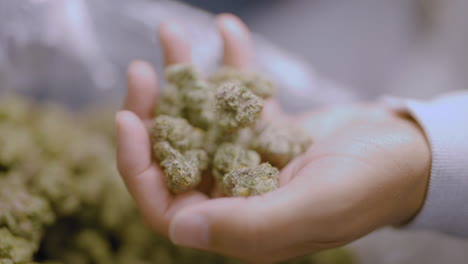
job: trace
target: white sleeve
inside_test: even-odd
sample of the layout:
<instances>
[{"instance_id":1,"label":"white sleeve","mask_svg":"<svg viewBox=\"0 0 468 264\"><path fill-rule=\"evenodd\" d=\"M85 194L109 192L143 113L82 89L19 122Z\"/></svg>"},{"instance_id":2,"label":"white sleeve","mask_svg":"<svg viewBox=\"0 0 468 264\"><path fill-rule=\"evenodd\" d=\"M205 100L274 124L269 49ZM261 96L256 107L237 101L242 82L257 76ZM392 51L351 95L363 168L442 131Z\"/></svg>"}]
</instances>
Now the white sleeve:
<instances>
[{"instance_id":1,"label":"white sleeve","mask_svg":"<svg viewBox=\"0 0 468 264\"><path fill-rule=\"evenodd\" d=\"M394 109L408 112L420 124L429 140L432 154L432 162L429 186L425 202L420 212L406 227L416 229L430 229L458 236L468 237L468 92L460 92L425 102L413 100L386 98L385 102Z\"/></svg>"}]
</instances>

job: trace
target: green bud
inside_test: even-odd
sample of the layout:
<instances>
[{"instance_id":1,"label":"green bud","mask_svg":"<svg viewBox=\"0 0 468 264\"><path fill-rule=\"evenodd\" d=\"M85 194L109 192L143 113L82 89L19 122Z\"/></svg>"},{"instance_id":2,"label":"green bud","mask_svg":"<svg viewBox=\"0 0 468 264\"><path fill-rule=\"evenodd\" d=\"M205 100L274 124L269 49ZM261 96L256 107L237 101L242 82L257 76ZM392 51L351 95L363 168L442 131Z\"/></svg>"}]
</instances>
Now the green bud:
<instances>
[{"instance_id":1,"label":"green bud","mask_svg":"<svg viewBox=\"0 0 468 264\"><path fill-rule=\"evenodd\" d=\"M271 81L256 73L224 67L212 74L207 80L203 80L193 65L185 64L170 65L166 70L166 77L169 84L160 101L157 114L150 129L154 155L163 169L167 177L168 188L175 193L186 191L196 187L204 170L209 169L218 185L223 186L226 175L230 174L230 183L240 187L233 192L229 187L226 192L231 195L252 195L272 189L278 183L273 178L255 177L252 173L263 172L264 166L257 167L262 159L278 167L283 167L294 157L304 152L312 142L303 130L284 126L260 125L260 115L263 108L263 99L272 96L276 89ZM255 190L241 189L246 187L240 183L234 184L235 180L232 176L240 174L244 183L255 183Z\"/></svg>"},{"instance_id":2,"label":"green bud","mask_svg":"<svg viewBox=\"0 0 468 264\"><path fill-rule=\"evenodd\" d=\"M179 90L175 85L168 84L161 92L157 106L156 111L156 115L165 115L172 116L176 117L181 115L184 107L182 99L180 95Z\"/></svg>"},{"instance_id":3,"label":"green bud","mask_svg":"<svg viewBox=\"0 0 468 264\"><path fill-rule=\"evenodd\" d=\"M246 167L254 167L260 164L260 156L254 151L243 148L242 146L230 143L223 143L217 149L213 159L213 168L212 172L215 178L218 182L222 182L224 175L228 173L234 169Z\"/></svg>"},{"instance_id":4,"label":"green bud","mask_svg":"<svg viewBox=\"0 0 468 264\"><path fill-rule=\"evenodd\" d=\"M221 127L226 130L229 131L237 130L251 125L255 123L259 117L260 113L263 108L263 100L254 94L243 85L236 81L222 83L216 92L218 118L219 118L218 122Z\"/></svg>"},{"instance_id":5,"label":"green bud","mask_svg":"<svg viewBox=\"0 0 468 264\"><path fill-rule=\"evenodd\" d=\"M190 149L194 149L201 148L203 144L204 132L200 129L194 127L189 124L186 119L162 115L155 118L153 122L151 130L153 139L156 142L163 141L167 141L171 146L177 150L181 151L185 151Z\"/></svg>"},{"instance_id":6,"label":"green bud","mask_svg":"<svg viewBox=\"0 0 468 264\"><path fill-rule=\"evenodd\" d=\"M240 70L230 67L223 67L216 71L209 77L209 81L219 85L220 84L227 81L231 81L235 80L240 82L244 85L251 91L258 96L262 98L268 98L274 96L277 90L275 86L272 81L260 74L253 72Z\"/></svg>"},{"instance_id":7,"label":"green bud","mask_svg":"<svg viewBox=\"0 0 468 264\"><path fill-rule=\"evenodd\" d=\"M208 157L205 151L199 149L197 150L189 150L183 155L175 149L166 141L156 142L153 147L154 152L164 170L167 180L167 185L170 190L175 193L179 193L190 190L197 186L201 179L201 171L207 168Z\"/></svg>"},{"instance_id":8,"label":"green bud","mask_svg":"<svg viewBox=\"0 0 468 264\"><path fill-rule=\"evenodd\" d=\"M13 235L7 228L0 228L0 264L4 259L6 264L6 258L12 262L10 263L21 263L26 262L31 260L34 253L37 249L37 247L34 242L28 240L18 236Z\"/></svg>"},{"instance_id":9,"label":"green bud","mask_svg":"<svg viewBox=\"0 0 468 264\"><path fill-rule=\"evenodd\" d=\"M216 122L216 107L215 90L213 86L206 82L201 81L197 81L192 84L184 89L181 94L185 107L185 115L188 121L193 125L200 128L207 129L211 126Z\"/></svg>"},{"instance_id":10,"label":"green bud","mask_svg":"<svg viewBox=\"0 0 468 264\"><path fill-rule=\"evenodd\" d=\"M181 90L185 87L190 85L194 82L201 78L193 65L187 64L175 64L167 67L165 73L166 78L168 82L176 86Z\"/></svg>"},{"instance_id":11,"label":"green bud","mask_svg":"<svg viewBox=\"0 0 468 264\"><path fill-rule=\"evenodd\" d=\"M246 167L234 169L225 175L222 183L223 191L227 194L233 196L246 196L259 195L276 190L278 188L279 178L279 172L277 168L273 167L268 163L263 163L253 168Z\"/></svg>"},{"instance_id":12,"label":"green bud","mask_svg":"<svg viewBox=\"0 0 468 264\"><path fill-rule=\"evenodd\" d=\"M309 134L302 129L287 123L271 123L261 128L257 128L256 135L252 138L251 147L259 153L263 159L268 161L275 166L279 168L282 168L288 164L292 159L306 151L312 143L312 140Z\"/></svg>"}]
</instances>

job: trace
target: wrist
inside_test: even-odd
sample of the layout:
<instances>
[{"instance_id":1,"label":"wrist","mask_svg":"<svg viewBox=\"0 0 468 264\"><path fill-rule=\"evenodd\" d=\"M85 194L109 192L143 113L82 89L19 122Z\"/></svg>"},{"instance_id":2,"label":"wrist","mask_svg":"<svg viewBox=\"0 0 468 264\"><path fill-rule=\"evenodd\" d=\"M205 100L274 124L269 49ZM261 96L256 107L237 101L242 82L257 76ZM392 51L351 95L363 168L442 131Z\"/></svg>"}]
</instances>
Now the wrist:
<instances>
[{"instance_id":1,"label":"wrist","mask_svg":"<svg viewBox=\"0 0 468 264\"><path fill-rule=\"evenodd\" d=\"M402 175L402 179L406 181L406 185L402 190L402 196L406 198L401 200L397 207L398 207L396 216L392 224L396 226L404 225L408 223L420 212L425 200L430 177L431 165L431 154L430 145L423 130L417 122L410 116L406 114L394 113L394 115L401 124L401 128L408 138L407 144L404 148L401 158L402 163L405 168L406 175Z\"/></svg>"}]
</instances>

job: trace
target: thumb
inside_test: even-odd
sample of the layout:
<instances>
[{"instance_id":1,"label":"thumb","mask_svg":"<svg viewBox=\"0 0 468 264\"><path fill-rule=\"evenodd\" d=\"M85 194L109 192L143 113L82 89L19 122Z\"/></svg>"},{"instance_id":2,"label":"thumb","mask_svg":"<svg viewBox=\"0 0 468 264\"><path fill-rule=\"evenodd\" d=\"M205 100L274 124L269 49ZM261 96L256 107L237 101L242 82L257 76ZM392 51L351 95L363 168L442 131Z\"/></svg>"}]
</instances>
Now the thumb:
<instances>
[{"instance_id":1,"label":"thumb","mask_svg":"<svg viewBox=\"0 0 468 264\"><path fill-rule=\"evenodd\" d=\"M275 261L291 255L291 252L285 252L305 236L303 228L304 224L297 224L298 220L307 221L301 214L306 211L304 202L298 202L298 197L302 194L298 191L293 192L286 186L266 195L244 198L220 198L211 200L183 210L174 216L170 223L169 236L174 243L183 246L211 251L225 255L229 255L256 262L263 261Z\"/></svg>"}]
</instances>

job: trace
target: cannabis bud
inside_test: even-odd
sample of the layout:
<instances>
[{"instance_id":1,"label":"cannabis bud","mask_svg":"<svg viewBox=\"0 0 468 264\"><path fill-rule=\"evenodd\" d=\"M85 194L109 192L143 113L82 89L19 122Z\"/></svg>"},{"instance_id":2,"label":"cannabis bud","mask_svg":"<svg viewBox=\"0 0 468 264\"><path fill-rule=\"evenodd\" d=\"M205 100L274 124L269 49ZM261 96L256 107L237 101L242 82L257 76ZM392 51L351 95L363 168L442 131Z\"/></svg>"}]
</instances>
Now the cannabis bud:
<instances>
[{"instance_id":1,"label":"cannabis bud","mask_svg":"<svg viewBox=\"0 0 468 264\"><path fill-rule=\"evenodd\" d=\"M245 167L237 168L232 170L224 176L222 185L226 194L234 196L247 196L263 194L277 189L279 178L279 172L277 168L273 167L268 163L263 163L255 167Z\"/></svg>"},{"instance_id":2,"label":"cannabis bud","mask_svg":"<svg viewBox=\"0 0 468 264\"><path fill-rule=\"evenodd\" d=\"M256 95L262 98L268 98L274 96L276 92L276 88L272 81L263 76L259 74L247 71L243 71L230 67L222 67L210 76L209 79L212 82L219 85L220 84L227 81L232 81L234 80L240 82Z\"/></svg>"},{"instance_id":3,"label":"cannabis bud","mask_svg":"<svg viewBox=\"0 0 468 264\"><path fill-rule=\"evenodd\" d=\"M250 150L246 149L239 145L231 143L222 143L217 150L214 156L213 161L212 171L213 175L218 182L222 182L225 175L231 171L235 169L246 167L254 167L260 164L261 159L257 152Z\"/></svg>"},{"instance_id":4,"label":"cannabis bud","mask_svg":"<svg viewBox=\"0 0 468 264\"><path fill-rule=\"evenodd\" d=\"M237 196L259 195L277 189L279 180L279 170L271 165L281 168L292 159L306 150L312 142L308 135L301 130L292 126L281 124L260 125L260 115L263 108L264 99L273 96L276 90L272 82L262 76L252 72L242 71L227 67L223 67L204 80L199 73L192 65L178 64L167 67L165 75L168 83L162 93L155 112L156 116L150 129L154 155L163 169L167 178L167 187L176 194L195 188L201 180L201 176L211 173L216 183L226 195Z\"/></svg>"},{"instance_id":5,"label":"cannabis bud","mask_svg":"<svg viewBox=\"0 0 468 264\"><path fill-rule=\"evenodd\" d=\"M218 89L216 95L217 102L218 124L226 130L231 131L251 125L257 120L263 107L263 100L246 88L242 83L233 81L232 82L228 81L221 84Z\"/></svg>"},{"instance_id":6,"label":"cannabis bud","mask_svg":"<svg viewBox=\"0 0 468 264\"><path fill-rule=\"evenodd\" d=\"M250 146L260 154L262 158L269 161L273 165L279 168L283 168L285 166L295 157L305 152L312 143L312 139L310 137L304 130L294 126L285 122L273 122L263 126L257 126L254 132L256 134L250 144Z\"/></svg>"},{"instance_id":7,"label":"cannabis bud","mask_svg":"<svg viewBox=\"0 0 468 264\"><path fill-rule=\"evenodd\" d=\"M202 171L206 169L208 161L208 157L206 152L201 148L203 141L204 133L199 129L191 126L185 119L162 115L155 118L153 125L153 138L155 142L153 148L156 158L160 161L160 165L164 168L164 171L167 176L168 187L175 193L179 193L194 188L200 182Z\"/></svg>"}]
</instances>

